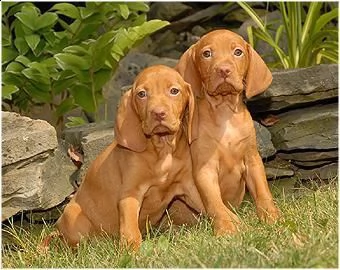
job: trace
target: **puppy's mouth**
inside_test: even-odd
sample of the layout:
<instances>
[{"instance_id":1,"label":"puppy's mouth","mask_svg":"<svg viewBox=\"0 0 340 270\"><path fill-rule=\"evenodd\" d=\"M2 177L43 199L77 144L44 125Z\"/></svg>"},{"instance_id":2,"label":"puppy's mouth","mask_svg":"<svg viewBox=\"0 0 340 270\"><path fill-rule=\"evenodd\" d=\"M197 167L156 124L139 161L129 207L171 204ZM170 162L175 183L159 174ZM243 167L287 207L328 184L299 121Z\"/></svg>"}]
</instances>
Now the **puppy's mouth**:
<instances>
[{"instance_id":1,"label":"puppy's mouth","mask_svg":"<svg viewBox=\"0 0 340 270\"><path fill-rule=\"evenodd\" d=\"M161 124L158 124L160 125L155 126L153 130L152 129L152 134L158 135L159 136L164 136L171 135L175 132L169 128L168 127Z\"/></svg>"},{"instance_id":2,"label":"puppy's mouth","mask_svg":"<svg viewBox=\"0 0 340 270\"><path fill-rule=\"evenodd\" d=\"M161 137L175 134L176 130L176 129L169 126L160 122L160 123L155 124L154 126L150 128L146 128L147 131L144 133L149 137L150 137L154 135L160 136Z\"/></svg>"},{"instance_id":3,"label":"puppy's mouth","mask_svg":"<svg viewBox=\"0 0 340 270\"><path fill-rule=\"evenodd\" d=\"M211 83L214 85L211 87L209 87L208 93L210 96L225 95L236 95L240 93L243 89L243 84L236 83L227 78L226 79L220 80L214 83Z\"/></svg>"}]
</instances>

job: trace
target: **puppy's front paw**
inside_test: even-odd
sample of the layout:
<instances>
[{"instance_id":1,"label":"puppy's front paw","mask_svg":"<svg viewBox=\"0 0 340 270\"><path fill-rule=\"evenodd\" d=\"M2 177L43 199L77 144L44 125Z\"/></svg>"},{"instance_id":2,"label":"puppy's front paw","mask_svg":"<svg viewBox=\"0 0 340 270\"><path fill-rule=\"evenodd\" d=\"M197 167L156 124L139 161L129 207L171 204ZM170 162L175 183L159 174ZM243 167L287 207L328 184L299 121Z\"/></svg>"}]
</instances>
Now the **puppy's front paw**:
<instances>
[{"instance_id":1,"label":"puppy's front paw","mask_svg":"<svg viewBox=\"0 0 340 270\"><path fill-rule=\"evenodd\" d=\"M272 224L279 220L279 219L281 215L279 209L275 206L273 202L272 201L270 202L257 204L257 214L260 220L265 222L269 224Z\"/></svg>"},{"instance_id":2,"label":"puppy's front paw","mask_svg":"<svg viewBox=\"0 0 340 270\"><path fill-rule=\"evenodd\" d=\"M142 241L142 236L140 232L134 232L136 233L130 232L125 232L120 234L120 243L121 247L131 249L134 251L140 250L138 249L140 248Z\"/></svg>"},{"instance_id":3,"label":"puppy's front paw","mask_svg":"<svg viewBox=\"0 0 340 270\"><path fill-rule=\"evenodd\" d=\"M240 221L236 215L232 214L229 215L230 218L216 219L214 221L214 233L216 236L220 236L228 234L236 234L234 233L238 232L238 228L240 224Z\"/></svg>"}]
</instances>

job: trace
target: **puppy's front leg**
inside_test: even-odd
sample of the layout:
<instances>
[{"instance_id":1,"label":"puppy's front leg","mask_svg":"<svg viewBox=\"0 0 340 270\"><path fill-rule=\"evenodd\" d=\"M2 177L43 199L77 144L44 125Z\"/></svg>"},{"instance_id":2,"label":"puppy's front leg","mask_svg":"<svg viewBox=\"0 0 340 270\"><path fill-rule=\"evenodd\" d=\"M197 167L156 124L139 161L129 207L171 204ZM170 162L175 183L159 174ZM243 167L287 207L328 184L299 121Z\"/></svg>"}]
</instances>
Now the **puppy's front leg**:
<instances>
[{"instance_id":1,"label":"puppy's front leg","mask_svg":"<svg viewBox=\"0 0 340 270\"><path fill-rule=\"evenodd\" d=\"M265 172L264 166L261 158L258 152L254 150L249 152L246 158L246 165L247 169L246 180L247 187L256 204L257 214L260 219L269 223L276 221L280 217L280 213L278 209L275 205L268 184L266 177Z\"/></svg>"},{"instance_id":2,"label":"puppy's front leg","mask_svg":"<svg viewBox=\"0 0 340 270\"><path fill-rule=\"evenodd\" d=\"M228 209L224 204L222 199L219 184L217 171L209 167L211 166L207 165L202 167L196 167L195 181L203 202L205 208L208 214L213 220L214 231L215 235L223 235L229 233L235 233L237 230L237 226L240 222L237 216Z\"/></svg>"},{"instance_id":3,"label":"puppy's front leg","mask_svg":"<svg viewBox=\"0 0 340 270\"><path fill-rule=\"evenodd\" d=\"M119 210L120 232L120 239L122 244L132 247L135 251L140 247L142 240L142 236L138 224L139 214L143 196L130 192L125 192L121 197L119 204Z\"/></svg>"}]
</instances>

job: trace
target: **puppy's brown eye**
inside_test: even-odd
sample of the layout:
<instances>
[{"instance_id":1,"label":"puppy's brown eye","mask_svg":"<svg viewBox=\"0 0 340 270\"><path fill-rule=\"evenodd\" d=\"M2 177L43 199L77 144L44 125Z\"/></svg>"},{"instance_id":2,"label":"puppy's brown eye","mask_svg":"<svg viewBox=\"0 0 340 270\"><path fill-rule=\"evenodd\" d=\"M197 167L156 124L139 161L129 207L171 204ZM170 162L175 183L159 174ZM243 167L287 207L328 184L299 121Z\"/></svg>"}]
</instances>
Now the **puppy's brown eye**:
<instances>
[{"instance_id":1,"label":"puppy's brown eye","mask_svg":"<svg viewBox=\"0 0 340 270\"><path fill-rule=\"evenodd\" d=\"M234 54L235 56L239 56L243 55L243 51L240 49L235 49Z\"/></svg>"},{"instance_id":2,"label":"puppy's brown eye","mask_svg":"<svg viewBox=\"0 0 340 270\"><path fill-rule=\"evenodd\" d=\"M147 97L147 92L144 90L140 90L137 94L138 97L142 99Z\"/></svg>"},{"instance_id":3,"label":"puppy's brown eye","mask_svg":"<svg viewBox=\"0 0 340 270\"><path fill-rule=\"evenodd\" d=\"M213 55L212 54L211 50L205 50L202 54L204 58L209 58Z\"/></svg>"},{"instance_id":4,"label":"puppy's brown eye","mask_svg":"<svg viewBox=\"0 0 340 270\"><path fill-rule=\"evenodd\" d=\"M180 90L178 88L174 88L174 87L170 89L170 94L173 96L175 96L179 94Z\"/></svg>"}]
</instances>

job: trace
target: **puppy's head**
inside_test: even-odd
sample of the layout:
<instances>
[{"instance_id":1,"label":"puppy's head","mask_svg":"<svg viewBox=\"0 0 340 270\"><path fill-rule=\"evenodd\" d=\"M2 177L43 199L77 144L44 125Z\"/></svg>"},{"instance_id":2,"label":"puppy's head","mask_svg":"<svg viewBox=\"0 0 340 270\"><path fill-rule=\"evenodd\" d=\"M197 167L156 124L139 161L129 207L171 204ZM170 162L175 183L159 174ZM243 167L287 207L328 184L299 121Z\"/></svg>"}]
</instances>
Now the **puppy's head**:
<instances>
[{"instance_id":1,"label":"puppy's head","mask_svg":"<svg viewBox=\"0 0 340 270\"><path fill-rule=\"evenodd\" d=\"M183 76L185 80L191 84L194 92L198 95L204 94L203 91L212 96L221 95L238 94L245 90L246 97L249 98L262 92L269 86L272 80L272 75L268 68L261 58L243 38L237 34L227 30L217 30L209 33L204 36L195 44L187 50L181 58L176 68Z\"/></svg>"},{"instance_id":2,"label":"puppy's head","mask_svg":"<svg viewBox=\"0 0 340 270\"><path fill-rule=\"evenodd\" d=\"M182 121L185 113L188 107L188 137L190 141L192 115L194 103L190 85L184 81L178 72L171 68L160 65L145 68L136 78L132 88L123 96L119 106L116 120L115 131L118 144L137 152L141 152L145 150L147 138L154 136L167 136L176 134L181 127Z\"/></svg>"}]
</instances>

